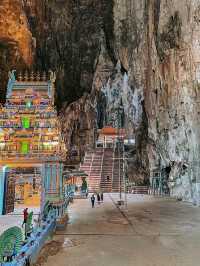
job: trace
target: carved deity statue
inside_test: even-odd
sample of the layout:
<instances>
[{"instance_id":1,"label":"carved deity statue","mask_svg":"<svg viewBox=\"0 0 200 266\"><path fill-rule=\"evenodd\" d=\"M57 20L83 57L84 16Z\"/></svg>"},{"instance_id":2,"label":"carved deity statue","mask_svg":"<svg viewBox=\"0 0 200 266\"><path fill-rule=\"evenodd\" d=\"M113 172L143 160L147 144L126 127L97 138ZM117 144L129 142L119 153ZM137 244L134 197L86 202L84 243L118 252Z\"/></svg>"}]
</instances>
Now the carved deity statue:
<instances>
[{"instance_id":1,"label":"carved deity statue","mask_svg":"<svg viewBox=\"0 0 200 266\"><path fill-rule=\"evenodd\" d=\"M16 70L11 70L13 71L9 71L8 74L9 80L14 81L16 80L15 75Z\"/></svg>"},{"instance_id":2,"label":"carved deity statue","mask_svg":"<svg viewBox=\"0 0 200 266\"><path fill-rule=\"evenodd\" d=\"M16 80L15 75L16 70L11 70L13 71L9 71L8 73L9 81L8 79L7 92L7 96L9 96L12 92L12 88L13 84L15 81Z\"/></svg>"},{"instance_id":3,"label":"carved deity statue","mask_svg":"<svg viewBox=\"0 0 200 266\"><path fill-rule=\"evenodd\" d=\"M52 83L55 83L56 79L56 72L54 72L51 70L49 71L50 75L50 79Z\"/></svg>"}]
</instances>

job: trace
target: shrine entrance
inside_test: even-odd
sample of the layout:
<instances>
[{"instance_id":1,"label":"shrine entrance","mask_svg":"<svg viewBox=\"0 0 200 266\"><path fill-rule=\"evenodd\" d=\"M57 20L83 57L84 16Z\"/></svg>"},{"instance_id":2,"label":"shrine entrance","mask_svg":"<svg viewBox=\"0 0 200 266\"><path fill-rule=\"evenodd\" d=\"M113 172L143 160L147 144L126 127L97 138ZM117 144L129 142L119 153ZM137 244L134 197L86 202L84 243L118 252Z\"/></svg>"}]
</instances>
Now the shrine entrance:
<instances>
[{"instance_id":1,"label":"shrine entrance","mask_svg":"<svg viewBox=\"0 0 200 266\"><path fill-rule=\"evenodd\" d=\"M13 212L17 213L21 213L25 207L40 211L39 210L41 205L42 195L42 182L41 167L37 166L31 166L27 167L9 167L5 173L4 190L3 210L3 214L13 213Z\"/></svg>"}]
</instances>

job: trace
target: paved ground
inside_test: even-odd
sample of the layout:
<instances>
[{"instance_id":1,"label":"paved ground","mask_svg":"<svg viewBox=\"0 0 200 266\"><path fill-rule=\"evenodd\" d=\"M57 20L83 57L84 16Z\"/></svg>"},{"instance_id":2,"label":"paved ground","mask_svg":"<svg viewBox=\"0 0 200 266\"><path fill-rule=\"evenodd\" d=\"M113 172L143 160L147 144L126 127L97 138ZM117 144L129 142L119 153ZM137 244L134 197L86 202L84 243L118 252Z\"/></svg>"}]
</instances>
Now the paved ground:
<instances>
[{"instance_id":1,"label":"paved ground","mask_svg":"<svg viewBox=\"0 0 200 266\"><path fill-rule=\"evenodd\" d=\"M129 195L128 211L117 208L115 204L119 196L115 195L105 195L105 202L93 209L91 208L89 199L76 200L70 207L69 212L70 220L67 229L63 232L58 232L53 241L55 247L60 242L61 248L56 250L52 247L53 251L48 247L47 254L43 254L48 261L36 265L55 266L156 266L200 266L200 208L194 207L188 203L177 202L171 199L154 198L150 196L139 196ZM52 252L55 256L50 256Z\"/></svg>"}]
</instances>

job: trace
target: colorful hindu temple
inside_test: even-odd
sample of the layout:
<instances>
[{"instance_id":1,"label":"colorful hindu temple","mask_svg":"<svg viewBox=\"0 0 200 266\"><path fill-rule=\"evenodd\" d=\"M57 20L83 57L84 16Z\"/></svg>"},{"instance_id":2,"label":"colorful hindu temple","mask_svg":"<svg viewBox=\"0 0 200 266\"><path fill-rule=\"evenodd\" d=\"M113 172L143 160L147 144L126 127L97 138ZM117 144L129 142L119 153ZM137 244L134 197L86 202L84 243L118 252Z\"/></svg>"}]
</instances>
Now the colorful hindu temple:
<instances>
[{"instance_id":1,"label":"colorful hindu temple","mask_svg":"<svg viewBox=\"0 0 200 266\"><path fill-rule=\"evenodd\" d=\"M47 199L54 204L62 204L63 200L63 180L62 175L63 167L63 163L66 157L66 151L64 142L61 133L57 112L54 106L54 91L55 75L52 71L47 79L46 74L34 73L15 76L15 71L9 72L9 79L7 89L6 102L4 106L0 107L0 214L6 214L14 211L14 209L21 205L27 206L37 206L42 209Z\"/></svg>"}]
</instances>

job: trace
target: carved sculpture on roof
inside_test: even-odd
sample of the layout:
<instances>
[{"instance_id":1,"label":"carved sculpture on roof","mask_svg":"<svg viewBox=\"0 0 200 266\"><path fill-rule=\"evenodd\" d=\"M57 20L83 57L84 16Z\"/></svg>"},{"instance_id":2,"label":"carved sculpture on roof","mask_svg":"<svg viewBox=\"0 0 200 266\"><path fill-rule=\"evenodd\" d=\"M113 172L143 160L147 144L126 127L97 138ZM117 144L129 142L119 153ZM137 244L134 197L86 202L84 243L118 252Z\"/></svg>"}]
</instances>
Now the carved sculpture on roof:
<instances>
[{"instance_id":1,"label":"carved sculpture on roof","mask_svg":"<svg viewBox=\"0 0 200 266\"><path fill-rule=\"evenodd\" d=\"M22 81L23 80L22 73L23 72L20 72L18 78L19 81Z\"/></svg>"},{"instance_id":2,"label":"carved sculpture on roof","mask_svg":"<svg viewBox=\"0 0 200 266\"><path fill-rule=\"evenodd\" d=\"M50 75L50 79L52 83L55 83L56 79L56 72L54 72L51 70L49 71Z\"/></svg>"},{"instance_id":3,"label":"carved sculpture on roof","mask_svg":"<svg viewBox=\"0 0 200 266\"><path fill-rule=\"evenodd\" d=\"M31 71L30 78L31 81L34 81L34 73L35 72Z\"/></svg>"},{"instance_id":4,"label":"carved sculpture on roof","mask_svg":"<svg viewBox=\"0 0 200 266\"><path fill-rule=\"evenodd\" d=\"M16 70L11 70L13 71L9 71L8 74L9 80L14 81L16 80L15 75Z\"/></svg>"},{"instance_id":5,"label":"carved sculpture on roof","mask_svg":"<svg viewBox=\"0 0 200 266\"><path fill-rule=\"evenodd\" d=\"M13 71L9 71L8 73L9 81L8 79L7 92L7 93L8 98L12 92L12 88L13 84L14 83L16 79L15 74L16 70L11 70Z\"/></svg>"},{"instance_id":6,"label":"carved sculpture on roof","mask_svg":"<svg viewBox=\"0 0 200 266\"><path fill-rule=\"evenodd\" d=\"M29 80L29 74L27 70L26 69L24 76L24 80L27 81Z\"/></svg>"}]
</instances>

